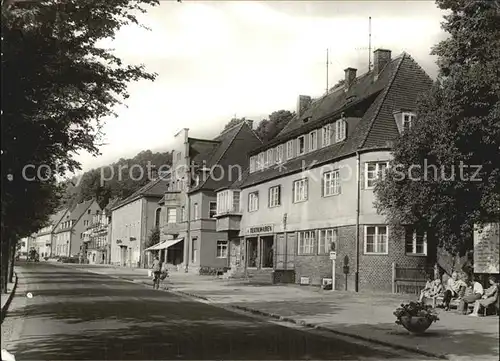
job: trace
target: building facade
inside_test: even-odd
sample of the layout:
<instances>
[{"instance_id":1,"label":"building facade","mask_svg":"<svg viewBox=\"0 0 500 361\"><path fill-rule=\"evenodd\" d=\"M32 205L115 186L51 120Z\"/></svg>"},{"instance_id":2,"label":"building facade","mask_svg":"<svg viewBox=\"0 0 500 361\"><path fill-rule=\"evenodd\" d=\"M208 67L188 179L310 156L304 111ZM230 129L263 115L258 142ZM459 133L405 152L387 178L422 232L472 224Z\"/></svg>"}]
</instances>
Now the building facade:
<instances>
[{"instance_id":1,"label":"building facade","mask_svg":"<svg viewBox=\"0 0 500 361\"><path fill-rule=\"evenodd\" d=\"M109 263L110 247L110 240L111 232L109 232L110 225L111 213L104 211L93 216L92 220L86 231L83 234L83 241L87 262L91 264L105 264Z\"/></svg>"},{"instance_id":2,"label":"building facade","mask_svg":"<svg viewBox=\"0 0 500 361\"><path fill-rule=\"evenodd\" d=\"M248 175L242 180L219 192L218 199L218 230L239 231L240 239L230 243L231 273L250 277L269 282L292 282L318 285L332 278L334 264L331 257L335 259L335 289L350 290L377 290L390 291L394 266L423 267L431 263L428 255L436 254L425 234L415 234L410 225L397 229L392 229L374 207L375 196L373 192L375 184L390 164L392 143L416 121L416 102L419 95L432 87L432 80L407 53L392 59L390 51L379 49L374 52L374 69L358 77L354 68L345 69L345 83L331 90L328 94L314 101L308 96L299 96L296 115L274 140L250 153Z\"/></svg>"},{"instance_id":3,"label":"building facade","mask_svg":"<svg viewBox=\"0 0 500 361\"><path fill-rule=\"evenodd\" d=\"M148 238L152 230L160 225L161 208L158 204L168 187L168 179L159 178L150 182L146 185L127 198L111 208L111 263L117 265L128 267L146 267L149 263L145 251Z\"/></svg>"},{"instance_id":4,"label":"building facade","mask_svg":"<svg viewBox=\"0 0 500 361\"><path fill-rule=\"evenodd\" d=\"M83 233L91 223L93 216L102 211L95 199L92 200L84 201L75 205L65 213L55 228L53 238L54 242L53 255L57 257L74 257L82 254L81 253L83 242Z\"/></svg>"},{"instance_id":5,"label":"building facade","mask_svg":"<svg viewBox=\"0 0 500 361\"><path fill-rule=\"evenodd\" d=\"M33 246L37 252L41 257L51 257L53 253L54 233L53 233L55 228L59 223L68 210L64 209L50 216L48 225L40 230L36 234L36 238Z\"/></svg>"},{"instance_id":6,"label":"building facade","mask_svg":"<svg viewBox=\"0 0 500 361\"><path fill-rule=\"evenodd\" d=\"M166 249L166 262L176 264L180 264L187 270L195 273L213 270L220 270L228 267L228 235L217 231L216 226L217 201L216 190L240 179L248 163L248 159L246 155L250 150L262 145L261 141L252 129L253 121L244 121L224 131L217 137L212 140L189 138L187 128L177 135L178 144L173 153L172 175L169 190L161 201L163 217L161 226L163 245Z\"/></svg>"}]
</instances>

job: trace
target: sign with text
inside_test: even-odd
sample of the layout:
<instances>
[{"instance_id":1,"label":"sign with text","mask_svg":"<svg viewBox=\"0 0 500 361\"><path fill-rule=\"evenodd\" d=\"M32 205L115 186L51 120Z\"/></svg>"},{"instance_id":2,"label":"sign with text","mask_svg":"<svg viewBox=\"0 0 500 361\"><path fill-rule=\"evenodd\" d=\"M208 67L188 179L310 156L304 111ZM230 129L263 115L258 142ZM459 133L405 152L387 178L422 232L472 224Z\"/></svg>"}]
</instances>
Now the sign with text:
<instances>
[{"instance_id":1,"label":"sign with text","mask_svg":"<svg viewBox=\"0 0 500 361\"><path fill-rule=\"evenodd\" d=\"M274 229L274 226L271 224L267 225L263 225L250 227L247 228L247 235L269 233L273 233Z\"/></svg>"},{"instance_id":2,"label":"sign with text","mask_svg":"<svg viewBox=\"0 0 500 361\"><path fill-rule=\"evenodd\" d=\"M330 251L330 260L336 260L337 256L337 253L334 251Z\"/></svg>"},{"instance_id":3,"label":"sign with text","mask_svg":"<svg viewBox=\"0 0 500 361\"><path fill-rule=\"evenodd\" d=\"M500 242L500 223L491 223L484 226L485 227L481 230L475 227L474 234L474 273L500 274L499 248Z\"/></svg>"}]
</instances>

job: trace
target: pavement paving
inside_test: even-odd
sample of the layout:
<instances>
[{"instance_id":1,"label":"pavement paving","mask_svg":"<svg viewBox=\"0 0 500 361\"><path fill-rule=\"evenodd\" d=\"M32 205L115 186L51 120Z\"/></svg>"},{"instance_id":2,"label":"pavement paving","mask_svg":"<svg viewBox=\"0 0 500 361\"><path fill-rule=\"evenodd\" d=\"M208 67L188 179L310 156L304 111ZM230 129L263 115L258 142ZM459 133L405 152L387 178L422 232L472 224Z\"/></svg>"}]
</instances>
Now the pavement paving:
<instances>
[{"instance_id":1,"label":"pavement paving","mask_svg":"<svg viewBox=\"0 0 500 361\"><path fill-rule=\"evenodd\" d=\"M427 359L421 356L315 330L307 330L298 326L292 327L282 322L229 311L222 305L216 306L199 302L173 293L160 291L113 276L113 268L93 269L101 274L88 272L80 267L63 266L43 262L20 264L15 268L19 278L17 290L2 326L2 347L15 355L17 360L161 360L171 359L197 360L218 359L245 360L323 359L334 360L399 359L414 360ZM142 278L148 279L143 271L125 270L120 275Z\"/></svg>"},{"instance_id":2,"label":"pavement paving","mask_svg":"<svg viewBox=\"0 0 500 361\"><path fill-rule=\"evenodd\" d=\"M188 294L205 299L213 304L226 305L255 312L272 317L280 318L291 322L324 328L340 334L352 336L430 355L456 360L499 360L499 318L495 316L474 318L438 309L440 320L432 325L426 333L417 337L395 323L393 312L401 303L416 300L416 296L369 293L357 293L337 291L325 291L315 287L287 286L253 286L241 281L222 280L209 276L199 276L182 272L172 272L165 283L171 290ZM132 280L139 283L152 284L146 270L94 265L83 268L90 272L102 273Z\"/></svg>"}]
</instances>

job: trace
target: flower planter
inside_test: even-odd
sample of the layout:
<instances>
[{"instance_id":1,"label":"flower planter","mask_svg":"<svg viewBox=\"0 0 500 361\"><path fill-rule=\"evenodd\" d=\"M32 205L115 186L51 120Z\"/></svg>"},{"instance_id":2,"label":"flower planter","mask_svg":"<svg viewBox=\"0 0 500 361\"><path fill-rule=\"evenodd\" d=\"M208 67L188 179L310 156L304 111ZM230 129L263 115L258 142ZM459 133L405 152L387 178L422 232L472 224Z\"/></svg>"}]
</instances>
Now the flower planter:
<instances>
[{"instance_id":1,"label":"flower planter","mask_svg":"<svg viewBox=\"0 0 500 361\"><path fill-rule=\"evenodd\" d=\"M411 316L403 316L400 318L401 324L402 324L404 328L413 333L418 334L423 333L429 328L433 321L425 317Z\"/></svg>"}]
</instances>

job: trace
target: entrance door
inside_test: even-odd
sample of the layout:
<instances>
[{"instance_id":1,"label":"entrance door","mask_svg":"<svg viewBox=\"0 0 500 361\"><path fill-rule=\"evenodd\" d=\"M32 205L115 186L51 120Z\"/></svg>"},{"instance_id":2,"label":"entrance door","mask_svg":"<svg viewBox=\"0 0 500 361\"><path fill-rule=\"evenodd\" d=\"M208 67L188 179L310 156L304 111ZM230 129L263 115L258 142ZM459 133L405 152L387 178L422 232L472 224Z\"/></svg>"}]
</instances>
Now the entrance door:
<instances>
[{"instance_id":1,"label":"entrance door","mask_svg":"<svg viewBox=\"0 0 500 361\"><path fill-rule=\"evenodd\" d=\"M294 269L295 249L295 233L289 233L287 234L278 234L276 238L276 260L275 269L280 270L290 270Z\"/></svg>"},{"instance_id":2,"label":"entrance door","mask_svg":"<svg viewBox=\"0 0 500 361\"><path fill-rule=\"evenodd\" d=\"M120 259L120 263L122 266L126 266L127 258L127 247L123 246L120 246L120 253L121 251Z\"/></svg>"},{"instance_id":3,"label":"entrance door","mask_svg":"<svg viewBox=\"0 0 500 361\"><path fill-rule=\"evenodd\" d=\"M262 254L262 268L273 268L274 264L273 259L274 261L274 253L273 255L274 249L274 237L272 236L261 237L262 250L261 248Z\"/></svg>"},{"instance_id":4,"label":"entrance door","mask_svg":"<svg viewBox=\"0 0 500 361\"><path fill-rule=\"evenodd\" d=\"M247 244L247 266L251 268L256 268L257 266L258 250L257 242L257 238L256 237L254 238L249 238L246 240Z\"/></svg>"}]
</instances>

